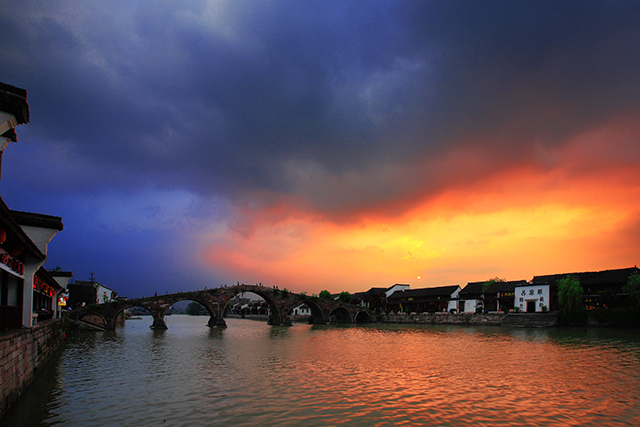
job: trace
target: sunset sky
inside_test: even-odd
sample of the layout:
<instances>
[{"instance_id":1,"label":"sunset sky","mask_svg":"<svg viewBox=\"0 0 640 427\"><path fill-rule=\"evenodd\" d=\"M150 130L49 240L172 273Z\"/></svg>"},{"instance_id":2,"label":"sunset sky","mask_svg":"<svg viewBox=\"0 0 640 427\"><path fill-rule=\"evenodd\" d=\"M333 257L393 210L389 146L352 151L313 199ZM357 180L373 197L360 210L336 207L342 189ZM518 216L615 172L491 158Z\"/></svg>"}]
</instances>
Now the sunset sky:
<instances>
[{"instance_id":1,"label":"sunset sky","mask_svg":"<svg viewBox=\"0 0 640 427\"><path fill-rule=\"evenodd\" d=\"M511 280L530 279L535 275L632 267L640 261L640 2L632 1L285 1L37 1L0 2L0 37L3 58L0 81L27 89L32 123L17 128L18 142L5 149L0 195L11 209L62 216L65 229L50 242L47 269L59 266L85 281L94 273L98 281L129 297L231 284L259 282L310 294L321 290L354 292L406 282L416 288L482 281L496 276Z\"/></svg>"}]
</instances>

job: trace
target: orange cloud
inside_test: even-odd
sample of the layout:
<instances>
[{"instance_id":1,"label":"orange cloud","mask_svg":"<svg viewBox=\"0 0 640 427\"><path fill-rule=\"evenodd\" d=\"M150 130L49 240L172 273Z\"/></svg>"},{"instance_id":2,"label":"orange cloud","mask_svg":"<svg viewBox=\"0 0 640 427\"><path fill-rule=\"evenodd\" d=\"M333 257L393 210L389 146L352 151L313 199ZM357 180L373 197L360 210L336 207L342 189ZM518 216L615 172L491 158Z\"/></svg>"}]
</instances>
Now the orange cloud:
<instances>
[{"instance_id":1,"label":"orange cloud","mask_svg":"<svg viewBox=\"0 0 640 427\"><path fill-rule=\"evenodd\" d=\"M349 221L335 221L316 212L303 212L292 197L270 207L238 213L251 227L252 233L243 233L228 229L210 236L204 262L212 268L247 282L274 284L297 291L318 292L322 289L356 292L375 286L389 286L394 283L411 283L415 287L433 286L487 279L498 275L511 280L530 279L533 275L624 267L636 264L640 253L640 190L638 126L622 122L608 128L588 132L554 148L534 147L527 162L520 165L490 165L486 152L457 152L425 165L439 174L468 167L487 172L486 176L473 182L453 179L438 191L408 195L406 199L390 201L404 207L392 217L384 213L394 209L393 205L360 212Z\"/></svg>"}]
</instances>

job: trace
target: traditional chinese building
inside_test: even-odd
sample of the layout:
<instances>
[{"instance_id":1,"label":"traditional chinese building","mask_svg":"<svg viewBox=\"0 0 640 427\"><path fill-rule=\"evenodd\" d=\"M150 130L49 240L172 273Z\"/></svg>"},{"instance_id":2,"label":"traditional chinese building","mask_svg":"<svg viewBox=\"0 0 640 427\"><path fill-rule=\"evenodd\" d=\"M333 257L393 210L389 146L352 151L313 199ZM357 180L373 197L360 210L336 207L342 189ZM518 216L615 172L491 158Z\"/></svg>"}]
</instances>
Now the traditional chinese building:
<instances>
[{"instance_id":1,"label":"traditional chinese building","mask_svg":"<svg viewBox=\"0 0 640 427\"><path fill-rule=\"evenodd\" d=\"M111 302L117 300L117 292L107 287L92 279L89 281L83 281L77 280L68 284L68 291L69 295L68 300L68 305L72 308L83 305L92 304L101 304Z\"/></svg>"},{"instance_id":2,"label":"traditional chinese building","mask_svg":"<svg viewBox=\"0 0 640 427\"><path fill-rule=\"evenodd\" d=\"M624 306L627 299L627 294L623 292L623 288L632 274L640 272L636 266L629 268L588 272L578 272L539 276L535 276L528 287L516 290L516 305L523 303L530 305L535 296L539 295L543 298L547 295L544 290L548 288L548 296L545 301L539 301L538 308L544 302L551 311L559 308L557 299L558 281L568 276L572 276L578 280L583 289L583 304L587 308ZM533 288L534 295L531 294Z\"/></svg>"},{"instance_id":3,"label":"traditional chinese building","mask_svg":"<svg viewBox=\"0 0 640 427\"><path fill-rule=\"evenodd\" d=\"M485 282L470 282L458 293L457 300L457 311L460 313L466 312L467 313L473 313L484 310L483 289Z\"/></svg>"},{"instance_id":4,"label":"traditional chinese building","mask_svg":"<svg viewBox=\"0 0 640 427\"><path fill-rule=\"evenodd\" d=\"M0 197L0 331L22 327L31 328L37 320L37 315L33 314L34 307L51 307L51 317L55 316L56 310L57 292L61 291L56 281L44 272L39 272L46 259L48 242L64 227L60 217L10 210ZM18 141L14 127L30 122L26 91L0 82L0 171L1 169L2 155L9 143Z\"/></svg>"},{"instance_id":5,"label":"traditional chinese building","mask_svg":"<svg viewBox=\"0 0 640 427\"><path fill-rule=\"evenodd\" d=\"M516 286L523 286L527 284L527 280L520 280L516 281L496 282L492 284L484 291L483 296L485 310L490 311L488 312L495 311L508 312L514 308L515 290Z\"/></svg>"},{"instance_id":6,"label":"traditional chinese building","mask_svg":"<svg viewBox=\"0 0 640 427\"><path fill-rule=\"evenodd\" d=\"M419 313L427 312L431 313L436 312L448 311L456 308L455 302L461 289L459 285L446 286L429 288L402 290L393 293L388 298L389 309L394 312Z\"/></svg>"}]
</instances>

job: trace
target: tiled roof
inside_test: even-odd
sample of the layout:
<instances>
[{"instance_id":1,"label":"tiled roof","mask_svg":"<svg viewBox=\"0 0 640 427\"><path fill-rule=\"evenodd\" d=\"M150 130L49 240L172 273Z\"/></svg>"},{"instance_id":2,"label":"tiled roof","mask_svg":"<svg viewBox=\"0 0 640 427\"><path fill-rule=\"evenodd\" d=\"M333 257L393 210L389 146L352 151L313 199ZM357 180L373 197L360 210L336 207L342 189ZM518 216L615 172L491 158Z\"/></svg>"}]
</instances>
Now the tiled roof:
<instances>
[{"instance_id":1,"label":"tiled roof","mask_svg":"<svg viewBox=\"0 0 640 427\"><path fill-rule=\"evenodd\" d=\"M520 286L527 285L528 282L525 280L518 280L519 281L494 282L486 291L485 289L485 294L489 293L508 292L513 292L516 286Z\"/></svg>"},{"instance_id":2,"label":"tiled roof","mask_svg":"<svg viewBox=\"0 0 640 427\"><path fill-rule=\"evenodd\" d=\"M29 107L27 103L27 94L26 90L0 82L0 110L1 110L14 115L18 124L24 124L29 122Z\"/></svg>"},{"instance_id":3,"label":"tiled roof","mask_svg":"<svg viewBox=\"0 0 640 427\"><path fill-rule=\"evenodd\" d=\"M60 217L34 213L11 210L11 215L17 223L23 226L29 226L53 229L60 231L63 230L62 218Z\"/></svg>"},{"instance_id":4,"label":"tiled roof","mask_svg":"<svg viewBox=\"0 0 640 427\"><path fill-rule=\"evenodd\" d=\"M389 298L390 299L412 298L423 297L438 297L440 296L449 297L460 287L457 285L449 285L451 286L446 286L429 288L425 288L408 290L398 291L393 293Z\"/></svg>"},{"instance_id":5,"label":"tiled roof","mask_svg":"<svg viewBox=\"0 0 640 427\"><path fill-rule=\"evenodd\" d=\"M386 292L387 288L372 287L367 291L366 292L367 295L375 295L382 294Z\"/></svg>"},{"instance_id":6,"label":"tiled roof","mask_svg":"<svg viewBox=\"0 0 640 427\"><path fill-rule=\"evenodd\" d=\"M40 279L45 281L48 285L58 290L62 289L62 288L59 283L55 280L52 274L44 268L40 267L37 271L36 274Z\"/></svg>"},{"instance_id":7,"label":"tiled roof","mask_svg":"<svg viewBox=\"0 0 640 427\"><path fill-rule=\"evenodd\" d=\"M478 296L482 293L482 289L486 281L482 281L484 282L470 282L462 289L458 295L461 298L469 296Z\"/></svg>"},{"instance_id":8,"label":"tiled roof","mask_svg":"<svg viewBox=\"0 0 640 427\"><path fill-rule=\"evenodd\" d=\"M532 281L532 284L536 285L541 284L556 284L557 281L567 276L573 276L577 278L582 286L607 285L614 285L625 284L628 278L632 273L640 271L637 267L630 268L592 272L568 273L551 275L535 276Z\"/></svg>"},{"instance_id":9,"label":"tiled roof","mask_svg":"<svg viewBox=\"0 0 640 427\"><path fill-rule=\"evenodd\" d=\"M14 218L13 213L6 205L0 197L0 223L5 227L8 234L15 236L18 239L16 243L17 246L21 246L29 251L33 256L44 260L46 257L37 246L27 235ZM6 243L2 247L7 250Z\"/></svg>"}]
</instances>

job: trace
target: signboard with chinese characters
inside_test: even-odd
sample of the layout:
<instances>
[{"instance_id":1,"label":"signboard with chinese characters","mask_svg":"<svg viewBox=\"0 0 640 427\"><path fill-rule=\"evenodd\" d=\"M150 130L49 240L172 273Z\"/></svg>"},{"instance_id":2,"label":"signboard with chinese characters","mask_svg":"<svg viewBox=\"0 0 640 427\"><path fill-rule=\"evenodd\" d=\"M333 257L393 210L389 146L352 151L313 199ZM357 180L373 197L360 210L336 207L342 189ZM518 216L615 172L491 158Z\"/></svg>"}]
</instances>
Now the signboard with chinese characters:
<instances>
[{"instance_id":1,"label":"signboard with chinese characters","mask_svg":"<svg viewBox=\"0 0 640 427\"><path fill-rule=\"evenodd\" d=\"M0 255L0 268L12 274L21 278L24 278L24 264L20 261L14 258L7 253L3 251Z\"/></svg>"},{"instance_id":2,"label":"signboard with chinese characters","mask_svg":"<svg viewBox=\"0 0 640 427\"><path fill-rule=\"evenodd\" d=\"M528 309L534 302L535 312L543 312L548 310L550 290L548 285L528 285L518 286L515 289L514 306L519 307L521 311L527 311L532 309Z\"/></svg>"}]
</instances>

